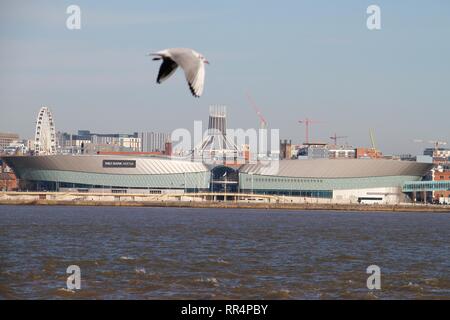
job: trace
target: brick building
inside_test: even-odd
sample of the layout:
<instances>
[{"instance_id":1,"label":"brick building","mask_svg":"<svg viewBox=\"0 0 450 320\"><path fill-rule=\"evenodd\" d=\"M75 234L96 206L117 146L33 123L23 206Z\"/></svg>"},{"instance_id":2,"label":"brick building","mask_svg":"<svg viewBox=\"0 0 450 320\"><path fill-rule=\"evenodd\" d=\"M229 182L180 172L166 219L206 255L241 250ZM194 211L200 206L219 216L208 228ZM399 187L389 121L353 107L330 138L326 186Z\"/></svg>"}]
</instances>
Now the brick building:
<instances>
[{"instance_id":1,"label":"brick building","mask_svg":"<svg viewBox=\"0 0 450 320\"><path fill-rule=\"evenodd\" d=\"M7 167L5 163L1 160L0 161L0 191L6 191L17 190L18 186L18 181L15 175L9 167Z\"/></svg>"},{"instance_id":2,"label":"brick building","mask_svg":"<svg viewBox=\"0 0 450 320\"><path fill-rule=\"evenodd\" d=\"M437 170L433 172L433 181L450 181L450 170L445 171L441 171ZM438 201L442 198L450 198L450 190L446 191L433 191L433 200Z\"/></svg>"}]
</instances>

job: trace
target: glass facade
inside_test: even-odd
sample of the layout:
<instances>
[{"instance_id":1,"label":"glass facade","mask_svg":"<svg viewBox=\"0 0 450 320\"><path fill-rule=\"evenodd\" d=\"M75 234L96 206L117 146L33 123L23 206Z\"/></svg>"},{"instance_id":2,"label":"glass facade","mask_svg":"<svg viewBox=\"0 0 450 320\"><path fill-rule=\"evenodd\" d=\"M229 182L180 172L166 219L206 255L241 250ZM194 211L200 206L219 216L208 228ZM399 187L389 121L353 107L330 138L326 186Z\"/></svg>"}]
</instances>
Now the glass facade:
<instances>
[{"instance_id":1,"label":"glass facade","mask_svg":"<svg viewBox=\"0 0 450 320\"><path fill-rule=\"evenodd\" d=\"M450 181L419 181L417 182L406 182L403 186L402 191L405 192L411 192L432 191L450 191Z\"/></svg>"},{"instance_id":2,"label":"glass facade","mask_svg":"<svg viewBox=\"0 0 450 320\"><path fill-rule=\"evenodd\" d=\"M241 193L257 194L272 195L277 195L294 196L299 197L318 198L322 198L333 199L333 190L258 190L260 189L253 190L241 189Z\"/></svg>"},{"instance_id":3,"label":"glass facade","mask_svg":"<svg viewBox=\"0 0 450 320\"><path fill-rule=\"evenodd\" d=\"M293 177L239 173L239 184L240 190L249 190L257 193L279 192L281 193L286 192L294 194L294 192L322 191L337 190L352 190L376 188L401 188L405 182L417 181L421 177L413 176L384 176L364 177L342 178L315 178Z\"/></svg>"}]
</instances>

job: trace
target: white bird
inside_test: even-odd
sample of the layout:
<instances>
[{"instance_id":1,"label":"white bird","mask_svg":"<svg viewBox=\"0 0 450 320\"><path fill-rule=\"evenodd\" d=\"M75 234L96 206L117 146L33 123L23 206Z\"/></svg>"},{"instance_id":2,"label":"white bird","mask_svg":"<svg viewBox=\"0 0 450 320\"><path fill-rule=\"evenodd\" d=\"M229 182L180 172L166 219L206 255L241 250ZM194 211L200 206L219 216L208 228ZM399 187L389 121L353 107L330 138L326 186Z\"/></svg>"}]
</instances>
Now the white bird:
<instances>
[{"instance_id":1,"label":"white bird","mask_svg":"<svg viewBox=\"0 0 450 320\"><path fill-rule=\"evenodd\" d=\"M171 48L148 54L151 56L157 56L152 60L163 60L157 78L157 83L161 83L172 75L179 65L184 70L185 76L192 94L196 97L200 97L202 95L204 86L205 71L204 64L210 64L203 55L189 48Z\"/></svg>"}]
</instances>

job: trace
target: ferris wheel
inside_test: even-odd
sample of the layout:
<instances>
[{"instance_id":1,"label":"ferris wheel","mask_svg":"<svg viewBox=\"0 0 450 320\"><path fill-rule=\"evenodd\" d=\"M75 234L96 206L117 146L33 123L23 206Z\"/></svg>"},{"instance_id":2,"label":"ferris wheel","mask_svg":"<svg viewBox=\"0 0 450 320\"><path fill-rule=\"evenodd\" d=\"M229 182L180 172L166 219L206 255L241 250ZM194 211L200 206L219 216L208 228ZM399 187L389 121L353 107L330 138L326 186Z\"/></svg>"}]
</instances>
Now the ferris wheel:
<instances>
[{"instance_id":1,"label":"ferris wheel","mask_svg":"<svg viewBox=\"0 0 450 320\"><path fill-rule=\"evenodd\" d=\"M56 153L56 138L55 127L52 115L48 107L41 107L36 121L35 140L35 155L48 155Z\"/></svg>"}]
</instances>

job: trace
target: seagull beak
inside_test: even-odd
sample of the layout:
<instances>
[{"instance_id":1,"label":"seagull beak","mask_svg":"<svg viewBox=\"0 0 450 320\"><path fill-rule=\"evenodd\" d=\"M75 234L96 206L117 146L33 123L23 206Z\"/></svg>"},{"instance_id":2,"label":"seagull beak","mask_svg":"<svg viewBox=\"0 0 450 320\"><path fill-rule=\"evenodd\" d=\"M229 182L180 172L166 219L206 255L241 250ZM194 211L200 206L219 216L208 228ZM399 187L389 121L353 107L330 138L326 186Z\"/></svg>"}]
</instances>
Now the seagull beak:
<instances>
[{"instance_id":1,"label":"seagull beak","mask_svg":"<svg viewBox=\"0 0 450 320\"><path fill-rule=\"evenodd\" d=\"M209 65L210 64L208 60L207 61L205 58L204 63Z\"/></svg>"}]
</instances>

